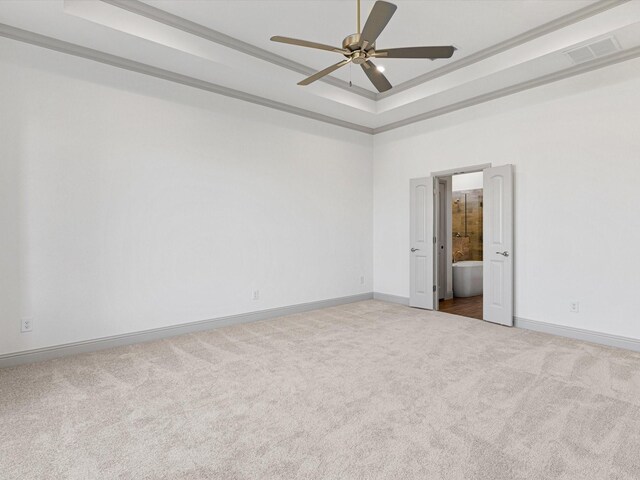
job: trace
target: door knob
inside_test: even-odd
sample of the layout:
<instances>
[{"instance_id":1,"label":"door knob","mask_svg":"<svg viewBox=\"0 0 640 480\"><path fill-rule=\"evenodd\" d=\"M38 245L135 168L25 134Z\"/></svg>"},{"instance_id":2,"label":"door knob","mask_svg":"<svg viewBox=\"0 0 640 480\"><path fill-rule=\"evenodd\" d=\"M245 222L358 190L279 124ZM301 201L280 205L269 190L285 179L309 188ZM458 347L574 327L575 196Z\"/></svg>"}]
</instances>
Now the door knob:
<instances>
[{"instance_id":1,"label":"door knob","mask_svg":"<svg viewBox=\"0 0 640 480\"><path fill-rule=\"evenodd\" d=\"M505 252L496 252L496 254L503 255L501 256L507 257L509 256L509 252L507 251L503 251Z\"/></svg>"},{"instance_id":2,"label":"door knob","mask_svg":"<svg viewBox=\"0 0 640 480\"><path fill-rule=\"evenodd\" d=\"M411 248L411 252L419 251L419 249L415 248Z\"/></svg>"}]
</instances>

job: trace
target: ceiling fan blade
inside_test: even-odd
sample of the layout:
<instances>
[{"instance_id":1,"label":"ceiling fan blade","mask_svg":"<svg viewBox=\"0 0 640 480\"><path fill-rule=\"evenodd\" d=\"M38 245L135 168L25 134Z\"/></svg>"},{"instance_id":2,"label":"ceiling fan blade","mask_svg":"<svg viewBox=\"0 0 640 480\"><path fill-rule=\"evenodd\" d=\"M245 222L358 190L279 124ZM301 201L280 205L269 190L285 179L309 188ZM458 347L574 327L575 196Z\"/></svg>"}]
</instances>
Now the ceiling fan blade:
<instances>
[{"instance_id":1,"label":"ceiling fan blade","mask_svg":"<svg viewBox=\"0 0 640 480\"><path fill-rule=\"evenodd\" d=\"M278 36L271 37L271 41L306 47L311 48L324 50L344 54L350 53L349 51L340 48L314 42L307 41L293 38Z\"/></svg>"},{"instance_id":2,"label":"ceiling fan blade","mask_svg":"<svg viewBox=\"0 0 640 480\"><path fill-rule=\"evenodd\" d=\"M414 47L400 48L377 50L373 56L380 58L424 58L428 59L445 58L450 58L456 50L456 48L452 46L425 46L423 47Z\"/></svg>"},{"instance_id":3,"label":"ceiling fan blade","mask_svg":"<svg viewBox=\"0 0 640 480\"><path fill-rule=\"evenodd\" d=\"M385 76L384 76L370 60L360 65L369 79L378 91L382 93L392 88L392 86Z\"/></svg>"},{"instance_id":4,"label":"ceiling fan blade","mask_svg":"<svg viewBox=\"0 0 640 480\"><path fill-rule=\"evenodd\" d=\"M362 31L361 35L360 46L366 49L368 46L373 44L386 26L397 9L396 5L380 0L375 3Z\"/></svg>"},{"instance_id":5,"label":"ceiling fan blade","mask_svg":"<svg viewBox=\"0 0 640 480\"><path fill-rule=\"evenodd\" d=\"M338 63L326 68L299 82L298 81L298 85L306 86L338 69L339 68L351 62L350 58L342 61Z\"/></svg>"}]
</instances>

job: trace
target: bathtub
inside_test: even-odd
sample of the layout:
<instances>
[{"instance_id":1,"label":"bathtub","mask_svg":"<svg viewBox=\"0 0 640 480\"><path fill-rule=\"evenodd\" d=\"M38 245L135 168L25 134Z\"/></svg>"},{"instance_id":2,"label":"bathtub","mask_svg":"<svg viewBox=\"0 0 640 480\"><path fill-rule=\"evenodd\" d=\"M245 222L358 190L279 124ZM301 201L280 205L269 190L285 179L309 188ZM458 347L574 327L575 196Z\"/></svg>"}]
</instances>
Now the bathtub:
<instances>
[{"instance_id":1,"label":"bathtub","mask_svg":"<svg viewBox=\"0 0 640 480\"><path fill-rule=\"evenodd\" d=\"M483 261L460 261L453 264L453 291L454 297L469 297L483 294Z\"/></svg>"}]
</instances>

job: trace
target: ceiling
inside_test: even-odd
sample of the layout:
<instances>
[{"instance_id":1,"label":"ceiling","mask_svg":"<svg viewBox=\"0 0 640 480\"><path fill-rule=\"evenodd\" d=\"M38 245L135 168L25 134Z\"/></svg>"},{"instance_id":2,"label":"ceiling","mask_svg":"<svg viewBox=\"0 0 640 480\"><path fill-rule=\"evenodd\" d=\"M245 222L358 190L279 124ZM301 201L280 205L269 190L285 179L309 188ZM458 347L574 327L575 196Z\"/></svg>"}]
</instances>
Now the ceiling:
<instances>
[{"instance_id":1,"label":"ceiling","mask_svg":"<svg viewBox=\"0 0 640 480\"><path fill-rule=\"evenodd\" d=\"M358 66L344 67L327 79L303 88L295 84L303 78L342 59L339 54L270 42L271 35L283 35L339 46L343 38L356 30L356 0L144 0L5 0L0 3L0 35L187 84L370 133L382 131L610 64L640 56L640 1L592 0L438 0L422 1L392 0L399 8L377 41L378 49L422 45L454 45L458 49L451 59L434 60L378 59L394 89L379 95ZM613 49L584 50L595 55L577 63L566 52L611 37ZM363 23L374 1L362 0Z\"/></svg>"},{"instance_id":2,"label":"ceiling","mask_svg":"<svg viewBox=\"0 0 640 480\"><path fill-rule=\"evenodd\" d=\"M344 37L356 31L356 0L295 1L287 0L272 1L254 0L221 2L201 1L152 0L146 3L297 61L319 70L341 59L339 55L330 52L316 51L270 42L270 37L276 34L340 46ZM377 41L378 48L387 48L420 45L454 45L458 48L456 59L471 54L591 4L595 0L575 0L551 2L547 0L528 0L506 2L502 0L449 0L413 1L397 0L398 10ZM441 66L446 60L433 61L409 59L405 60L376 60L387 68L385 74L392 84L396 85ZM352 83L376 92L360 68L353 68ZM373 0L363 0L362 5L362 22L374 4ZM334 76L349 82L349 69L340 69Z\"/></svg>"}]
</instances>

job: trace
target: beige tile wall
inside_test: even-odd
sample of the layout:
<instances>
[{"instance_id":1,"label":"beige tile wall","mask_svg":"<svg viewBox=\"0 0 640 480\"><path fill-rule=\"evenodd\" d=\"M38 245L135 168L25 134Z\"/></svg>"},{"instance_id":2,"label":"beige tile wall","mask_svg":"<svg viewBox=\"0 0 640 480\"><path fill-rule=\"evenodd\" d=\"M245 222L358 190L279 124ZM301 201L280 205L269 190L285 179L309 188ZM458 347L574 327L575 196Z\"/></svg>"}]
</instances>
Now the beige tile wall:
<instances>
[{"instance_id":1,"label":"beige tile wall","mask_svg":"<svg viewBox=\"0 0 640 480\"><path fill-rule=\"evenodd\" d=\"M466 260L482 260L482 234L483 230L482 219L483 189L470 190L454 191L452 194L452 217L453 253L455 261ZM465 232L465 194L466 196L466 235Z\"/></svg>"}]
</instances>

